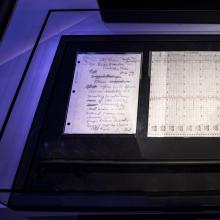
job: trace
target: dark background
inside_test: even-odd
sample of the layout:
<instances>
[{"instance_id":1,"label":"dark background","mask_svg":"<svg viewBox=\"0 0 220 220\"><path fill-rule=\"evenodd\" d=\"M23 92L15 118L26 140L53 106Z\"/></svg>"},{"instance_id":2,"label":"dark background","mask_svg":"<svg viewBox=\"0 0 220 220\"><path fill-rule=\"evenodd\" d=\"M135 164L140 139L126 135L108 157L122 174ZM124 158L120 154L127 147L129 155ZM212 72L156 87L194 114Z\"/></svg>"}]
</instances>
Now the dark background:
<instances>
[{"instance_id":1,"label":"dark background","mask_svg":"<svg viewBox=\"0 0 220 220\"><path fill-rule=\"evenodd\" d=\"M150 10L215 10L220 9L220 7L217 3L217 2L212 0L208 2L204 1L194 1L196 0L191 1L187 0L183 1L176 1L166 0L168 1L160 0L157 1L141 0L98 0L98 2L101 8L106 9L112 9L116 10L123 9L129 9Z\"/></svg>"},{"instance_id":2,"label":"dark background","mask_svg":"<svg viewBox=\"0 0 220 220\"><path fill-rule=\"evenodd\" d=\"M16 2L16 0L1 0L0 3L0 42L2 38L5 30L6 28L12 13Z\"/></svg>"},{"instance_id":3,"label":"dark background","mask_svg":"<svg viewBox=\"0 0 220 220\"><path fill-rule=\"evenodd\" d=\"M188 1L190 0L182 1L175 1L167 0L169 1L161 0L157 1L143 0L134 0L130 1L122 0L98 0L99 5L101 10L101 14L104 21L109 22L136 22L169 23L220 23L220 5L216 2L212 0L208 2L204 1Z\"/></svg>"}]
</instances>

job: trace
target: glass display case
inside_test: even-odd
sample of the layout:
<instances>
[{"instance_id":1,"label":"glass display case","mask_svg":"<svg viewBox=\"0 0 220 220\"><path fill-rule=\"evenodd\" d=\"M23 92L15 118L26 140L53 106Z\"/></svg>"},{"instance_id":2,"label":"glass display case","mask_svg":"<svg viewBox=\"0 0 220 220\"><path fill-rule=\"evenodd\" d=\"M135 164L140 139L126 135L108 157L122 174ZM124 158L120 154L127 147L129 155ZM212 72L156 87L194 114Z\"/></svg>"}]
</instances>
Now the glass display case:
<instances>
[{"instance_id":1,"label":"glass display case","mask_svg":"<svg viewBox=\"0 0 220 220\"><path fill-rule=\"evenodd\" d=\"M1 163L10 168L10 173L1 167L0 174L7 176L7 180L1 181L1 199L10 207L18 209L69 209L77 211L122 211L129 212L136 211L145 212L149 211L192 210L218 210L220 203L219 189L220 171L219 131L215 127L218 123L218 89L220 38L218 34L220 30L220 25L164 24L121 24L103 23L98 11L50 11L43 30L39 37L13 110L1 141L0 153L5 155ZM201 120L191 129L196 129L197 135L192 135L188 122L184 118L184 114L197 115ZM178 130L182 135L166 135L167 128L170 132ZM212 96L212 109L209 103L202 103ZM213 132L213 128L216 135L207 137L204 133ZM161 124L161 119L166 120L166 114L170 119ZM199 113L203 112L204 124ZM213 77L207 82L207 74ZM160 130L160 135L152 133ZM201 102L197 107L195 100ZM155 99L161 101L155 105ZM189 96L193 102L188 103ZM205 110L200 111L201 105ZM183 105L184 98L187 103ZM210 92L216 93L210 96ZM186 113L186 109L192 112Z\"/></svg>"}]
</instances>

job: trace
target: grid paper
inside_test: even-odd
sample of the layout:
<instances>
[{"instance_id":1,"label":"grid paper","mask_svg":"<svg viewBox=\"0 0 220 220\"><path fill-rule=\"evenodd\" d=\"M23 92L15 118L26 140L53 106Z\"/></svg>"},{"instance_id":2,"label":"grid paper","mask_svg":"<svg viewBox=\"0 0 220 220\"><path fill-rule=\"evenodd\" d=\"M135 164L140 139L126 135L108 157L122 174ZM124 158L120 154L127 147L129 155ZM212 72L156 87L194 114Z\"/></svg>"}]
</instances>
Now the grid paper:
<instances>
[{"instance_id":1,"label":"grid paper","mask_svg":"<svg viewBox=\"0 0 220 220\"><path fill-rule=\"evenodd\" d=\"M147 137L216 137L220 136L220 52L216 51L171 51L169 52L161 51L159 52L151 52L150 91L149 105L148 128Z\"/></svg>"}]
</instances>

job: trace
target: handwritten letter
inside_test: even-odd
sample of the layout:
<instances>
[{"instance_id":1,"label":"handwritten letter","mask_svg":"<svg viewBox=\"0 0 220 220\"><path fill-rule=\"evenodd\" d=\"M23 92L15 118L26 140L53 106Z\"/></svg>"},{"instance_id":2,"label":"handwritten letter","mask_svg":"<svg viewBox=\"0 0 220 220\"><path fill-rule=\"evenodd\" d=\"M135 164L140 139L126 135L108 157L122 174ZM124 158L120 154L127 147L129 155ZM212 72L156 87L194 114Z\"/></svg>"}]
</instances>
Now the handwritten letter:
<instances>
[{"instance_id":1,"label":"handwritten letter","mask_svg":"<svg viewBox=\"0 0 220 220\"><path fill-rule=\"evenodd\" d=\"M136 132L137 112L138 100L139 84L141 64L141 53L111 54L99 54L79 53L77 57L71 93L66 120L64 132L66 134L132 134Z\"/></svg>"}]
</instances>

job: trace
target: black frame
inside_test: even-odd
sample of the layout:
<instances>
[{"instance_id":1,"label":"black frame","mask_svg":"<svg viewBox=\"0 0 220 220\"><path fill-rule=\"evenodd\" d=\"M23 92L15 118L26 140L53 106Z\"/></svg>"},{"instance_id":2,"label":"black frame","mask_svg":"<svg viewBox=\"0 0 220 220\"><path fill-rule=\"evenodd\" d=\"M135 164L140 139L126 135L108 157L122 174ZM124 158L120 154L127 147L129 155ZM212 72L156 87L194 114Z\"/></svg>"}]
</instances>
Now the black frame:
<instances>
[{"instance_id":1,"label":"black frame","mask_svg":"<svg viewBox=\"0 0 220 220\"><path fill-rule=\"evenodd\" d=\"M70 48L68 42L75 42L75 45L82 46L88 53L88 45L91 44L93 48L97 48L97 44L115 41L120 43L125 42L129 43L134 42L138 42L142 45L146 42L156 44L161 51L161 42L171 45L170 49L175 48L177 43L184 42L188 45L191 45L192 49L197 50L199 46L208 50L213 50L213 45L220 49L220 36L214 36L185 35L181 36L167 35L159 36L148 36L145 35L141 36L63 36L62 38L47 81L32 127L14 184L10 201L10 206L17 208L49 208L57 206L62 209L74 208L85 211L92 210L99 208L103 210L132 209L136 210L157 209L163 209L169 202L174 203L170 207L182 207L189 208L194 201L194 207L200 208L200 202L203 201L203 207L209 207L204 199L216 194L213 204L215 208L220 207L219 193L220 191L217 186L219 182L220 160L211 158L200 160L196 159L186 160L182 160L182 158L172 159L173 154L165 160L151 158L150 160L132 161L127 160L123 161L93 160L87 160L83 159L64 161L60 160L50 161L42 161L41 165L44 171L49 172L55 170L75 172L75 169L87 171L98 170L105 172L111 171L116 169L120 172L137 172L160 173L171 177L177 175L184 175L196 173L202 176L198 181L215 173L214 179L210 184L211 190L203 191L172 191L166 190L141 193L123 192L125 193L116 192L118 194L102 192L102 194L92 193L87 192L79 193L69 192L65 190L58 190L59 195L55 195L53 190L29 189L25 187L27 176L33 174L33 168L36 168L36 159L40 155L37 152L36 142L38 141L38 133L41 129L41 124L44 120L45 108L49 102L50 96L53 92L54 72L58 72L60 63L65 57L65 45ZM114 202L118 198L123 198L116 206L108 207L102 206L102 199L114 198ZM146 103L146 94L142 93L142 101L145 107L140 114L146 113L147 106ZM125 201L129 198L131 200L135 199L139 205L134 207L133 204L128 205ZM48 198L50 202L50 206L42 201L42 198ZM88 198L96 206L88 207L91 205L86 202ZM76 205L76 199L82 198L80 206ZM53 198L60 198L61 202L56 203ZM139 90L148 91L146 87L142 86ZM182 194L188 199L177 198ZM153 206L149 205L149 201L155 201ZM147 66L148 58L142 64ZM147 72L145 72L145 79L149 78ZM142 79L143 86L148 84ZM40 200L32 200L37 196ZM153 146L155 147L161 139ZM69 196L65 197L67 192ZM65 204L63 208L62 201ZM208 142L212 139L208 138ZM87 41L87 46L84 45ZM201 146L198 146L199 151ZM175 142L176 138L172 140ZM176 199L175 195L178 195Z\"/></svg>"}]
</instances>

